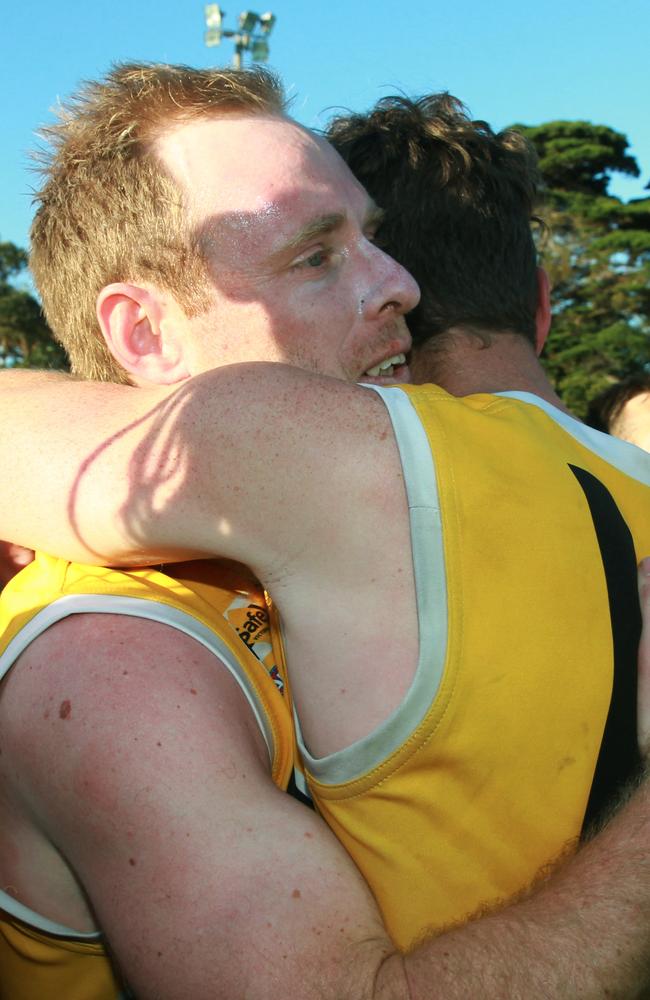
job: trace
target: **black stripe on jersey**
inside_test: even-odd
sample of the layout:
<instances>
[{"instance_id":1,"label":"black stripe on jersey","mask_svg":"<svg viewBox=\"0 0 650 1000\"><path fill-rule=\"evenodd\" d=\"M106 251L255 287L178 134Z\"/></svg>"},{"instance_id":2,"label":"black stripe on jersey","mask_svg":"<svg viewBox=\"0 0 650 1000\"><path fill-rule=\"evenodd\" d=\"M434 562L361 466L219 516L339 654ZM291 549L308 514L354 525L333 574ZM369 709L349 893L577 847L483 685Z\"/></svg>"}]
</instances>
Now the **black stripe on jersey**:
<instances>
[{"instance_id":1,"label":"black stripe on jersey","mask_svg":"<svg viewBox=\"0 0 650 1000\"><path fill-rule=\"evenodd\" d=\"M315 807L312 799L298 788L295 777L295 773L293 770L286 789L287 793L303 804L315 811Z\"/></svg>"},{"instance_id":2,"label":"black stripe on jersey","mask_svg":"<svg viewBox=\"0 0 650 1000\"><path fill-rule=\"evenodd\" d=\"M569 465L587 499L600 549L607 586L612 630L614 665L612 695L583 825L583 834L613 806L623 786L640 771L641 761L637 739L637 658L641 629L641 615L637 586L637 561L631 532L612 496L602 482L585 470Z\"/></svg>"}]
</instances>

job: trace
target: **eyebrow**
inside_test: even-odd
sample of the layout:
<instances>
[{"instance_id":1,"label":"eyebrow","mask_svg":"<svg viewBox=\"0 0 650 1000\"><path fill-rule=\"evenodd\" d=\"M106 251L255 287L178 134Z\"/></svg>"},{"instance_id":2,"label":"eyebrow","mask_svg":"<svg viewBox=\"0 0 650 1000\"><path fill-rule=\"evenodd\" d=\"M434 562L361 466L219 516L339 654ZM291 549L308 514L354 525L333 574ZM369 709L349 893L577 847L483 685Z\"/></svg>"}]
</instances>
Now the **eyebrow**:
<instances>
[{"instance_id":1,"label":"eyebrow","mask_svg":"<svg viewBox=\"0 0 650 1000\"><path fill-rule=\"evenodd\" d=\"M270 255L269 260L273 262L284 258L300 249L305 243L311 240L331 233L342 226L345 221L345 214L336 212L323 215L311 220Z\"/></svg>"},{"instance_id":2,"label":"eyebrow","mask_svg":"<svg viewBox=\"0 0 650 1000\"><path fill-rule=\"evenodd\" d=\"M306 243L316 238L330 234L340 228L346 220L345 213L336 212L323 215L311 220L294 235L270 255L269 261L274 262L284 258L289 255L296 252ZM363 221L364 228L379 225L383 218L385 212L373 203L375 202L370 202Z\"/></svg>"}]
</instances>

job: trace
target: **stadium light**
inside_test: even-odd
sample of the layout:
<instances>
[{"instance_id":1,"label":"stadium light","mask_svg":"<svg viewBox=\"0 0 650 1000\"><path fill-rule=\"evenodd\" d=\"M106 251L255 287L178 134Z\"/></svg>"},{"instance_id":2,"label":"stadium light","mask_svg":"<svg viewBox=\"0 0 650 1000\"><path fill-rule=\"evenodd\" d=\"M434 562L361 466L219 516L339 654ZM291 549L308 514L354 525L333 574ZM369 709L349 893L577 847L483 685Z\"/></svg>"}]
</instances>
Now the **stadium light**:
<instances>
[{"instance_id":1,"label":"stadium light","mask_svg":"<svg viewBox=\"0 0 650 1000\"><path fill-rule=\"evenodd\" d=\"M260 15L253 11L245 10L238 15L238 30L223 29L223 20L227 13L217 4L211 3L204 6L206 30L205 37L206 46L211 47L220 44L223 38L232 38L235 46L233 66L238 69L242 68L243 56L245 52L249 53L252 61L260 63L268 61L270 51L267 39L273 29L277 19L275 15L269 11Z\"/></svg>"},{"instance_id":2,"label":"stadium light","mask_svg":"<svg viewBox=\"0 0 650 1000\"><path fill-rule=\"evenodd\" d=\"M276 16L269 12L267 12L259 16L259 20L262 33L266 35L270 34L276 22Z\"/></svg>"},{"instance_id":3,"label":"stadium light","mask_svg":"<svg viewBox=\"0 0 650 1000\"><path fill-rule=\"evenodd\" d=\"M253 39L250 47L251 57L254 62L263 63L268 61L269 55L269 46L267 41L262 38Z\"/></svg>"},{"instance_id":4,"label":"stadium light","mask_svg":"<svg viewBox=\"0 0 650 1000\"><path fill-rule=\"evenodd\" d=\"M222 36L222 32L221 28L223 19L223 12L218 4L209 4L205 6L205 21L207 30L205 34L205 44L209 47L220 44Z\"/></svg>"},{"instance_id":5,"label":"stadium light","mask_svg":"<svg viewBox=\"0 0 650 1000\"><path fill-rule=\"evenodd\" d=\"M240 12L238 19L239 25L239 30L244 33L252 33L259 20L259 16L254 12L248 11Z\"/></svg>"}]
</instances>

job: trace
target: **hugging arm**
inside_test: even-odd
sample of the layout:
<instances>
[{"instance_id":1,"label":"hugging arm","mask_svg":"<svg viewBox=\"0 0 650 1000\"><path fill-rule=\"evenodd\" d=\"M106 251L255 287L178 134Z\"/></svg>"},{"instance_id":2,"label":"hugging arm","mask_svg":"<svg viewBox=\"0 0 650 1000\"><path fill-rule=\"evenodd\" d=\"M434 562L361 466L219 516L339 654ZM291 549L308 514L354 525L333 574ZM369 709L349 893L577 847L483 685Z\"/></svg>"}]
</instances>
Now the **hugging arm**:
<instances>
[{"instance_id":1,"label":"hugging arm","mask_svg":"<svg viewBox=\"0 0 650 1000\"><path fill-rule=\"evenodd\" d=\"M264 752L239 689L202 646L166 626L125 617L78 615L60 623L31 645L8 677L0 704L4 770L8 769L17 806L61 849L84 888L122 972L141 1000L227 1000L242 996L257 1000L432 1000L566 998L643 997L650 985L650 799L647 781L599 835L525 900L425 942L405 957L397 953L386 935L369 892L349 858L320 818L272 785ZM650 587L646 586L643 613L650 615ZM55 708L67 701L65 719Z\"/></svg>"},{"instance_id":2,"label":"hugging arm","mask_svg":"<svg viewBox=\"0 0 650 1000\"><path fill-rule=\"evenodd\" d=\"M294 994L309 1000L415 1000L463 997L632 997L645 995L649 984L650 899L649 800L647 781L601 833L524 900L424 943L407 956L398 955L381 929L378 914L354 867L325 826L274 790L249 745L245 726L226 693L214 691L215 705L224 704L221 728L207 723L196 700L176 698L178 677L170 664L168 688L159 674L142 685L142 700L154 689L164 701L156 715L168 734L176 731L173 714L183 706L189 755L172 746L163 802L150 759L154 749L127 745L142 720L132 699L123 703L124 728L112 751L119 756L125 802L109 813L125 835L136 830L138 855L126 854L118 836L105 843L106 828L93 823L93 813L69 792L69 813L47 798L49 789L38 784L43 762L36 762L25 780L30 805L79 865L79 872L118 956L141 995L178 1000L185 980L189 996L274 998ZM317 471L330 435L341 442L337 415L352 407L349 423L362 429L368 505L389 448L382 407L358 402L360 390L323 380L319 391L329 397L330 427L317 418L313 438L304 437L318 406L301 388L310 380L278 366L267 397L256 365L240 381L222 369L170 394L87 384L43 383L35 391L32 414L12 444L21 454L17 483L29 484L24 448L41 463L42 490L5 523L6 497L0 508L0 533L26 544L49 545L68 557L129 562L146 551L153 559L216 552L270 569L294 546L294 535L310 531L313 505L290 499L306 482L295 472L301 461L317 477L311 500L326 488L344 492L353 458L343 445L339 468ZM293 470L266 455L284 410L292 449ZM78 751L67 762L63 747L41 741L37 751L69 768L65 787L76 788ZM216 774L203 790L194 776L189 783L200 799L188 798L188 768L203 760ZM251 798L228 795L222 762L227 757ZM96 685L78 693L81 707L97 712ZM279 930L278 951L259 946L265 931ZM232 480L238 454L248 460L245 481ZM270 864L259 817L273 833ZM642 677L649 676L647 631L642 649ZM95 858L113 851L112 868L98 869ZM100 757L97 773L109 775L116 762ZM642 594L646 616L650 611L646 567ZM61 465L55 478L42 474L51 461ZM181 954L191 966L191 979L176 959ZM313 557L319 565L327 563L324 547ZM187 840L197 846L189 861L184 847ZM254 914L254 945L249 932L249 915ZM251 544L255 524L264 537ZM81 684L77 668L68 679ZM95 743L82 756L92 760ZM257 804L249 817L246 802ZM210 860L223 859L213 872Z\"/></svg>"}]
</instances>

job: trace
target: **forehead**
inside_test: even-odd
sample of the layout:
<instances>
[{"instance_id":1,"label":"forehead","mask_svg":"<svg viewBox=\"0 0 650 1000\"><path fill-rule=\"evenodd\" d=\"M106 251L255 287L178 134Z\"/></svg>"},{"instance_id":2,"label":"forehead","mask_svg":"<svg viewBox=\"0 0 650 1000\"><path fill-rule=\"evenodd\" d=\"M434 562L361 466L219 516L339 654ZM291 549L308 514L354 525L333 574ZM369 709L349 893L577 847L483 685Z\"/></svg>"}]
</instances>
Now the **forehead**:
<instances>
[{"instance_id":1,"label":"forehead","mask_svg":"<svg viewBox=\"0 0 650 1000\"><path fill-rule=\"evenodd\" d=\"M233 115L179 125L157 141L158 154L184 190L191 217L199 225L226 230L256 232L256 239L262 239L266 230L280 239L289 237L313 218L328 214L363 215L370 199L330 144L295 123L280 117L243 117Z\"/></svg>"},{"instance_id":2,"label":"forehead","mask_svg":"<svg viewBox=\"0 0 650 1000\"><path fill-rule=\"evenodd\" d=\"M630 431L644 429L650 429L650 392L641 392L626 402L619 415L618 419L615 423L623 425L625 429Z\"/></svg>"}]
</instances>

